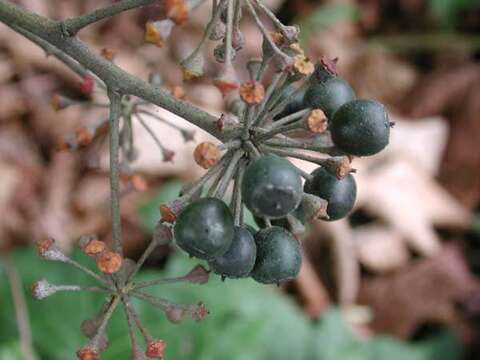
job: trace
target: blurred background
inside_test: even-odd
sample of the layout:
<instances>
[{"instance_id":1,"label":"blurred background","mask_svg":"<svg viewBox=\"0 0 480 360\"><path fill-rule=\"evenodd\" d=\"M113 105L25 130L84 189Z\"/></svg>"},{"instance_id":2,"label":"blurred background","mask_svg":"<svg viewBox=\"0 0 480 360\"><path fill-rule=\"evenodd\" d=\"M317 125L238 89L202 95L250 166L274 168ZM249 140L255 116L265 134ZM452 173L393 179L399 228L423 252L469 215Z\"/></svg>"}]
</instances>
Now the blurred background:
<instances>
[{"instance_id":1,"label":"blurred background","mask_svg":"<svg viewBox=\"0 0 480 360\"><path fill-rule=\"evenodd\" d=\"M373 359L428 360L480 359L480 2L476 0L286 0L266 1L284 23L300 25L302 43L312 61L323 55L338 59L339 74L350 82L358 95L385 102L395 124L390 146L378 156L354 161L359 192L355 210L347 220L309 224L302 269L298 279L276 289L245 280L220 282L216 277L205 286L173 284L155 291L174 301L205 302L211 313L202 323L169 324L162 314L141 303L138 309L154 335L167 341L166 359L327 360ZM0 24L0 360L22 359L21 346L31 346L35 359L72 359L75 351L86 341L79 329L81 321L95 313L101 302L98 295L63 293L41 302L30 299L29 286L41 276L58 283L81 283L86 279L69 268L39 260L30 244L49 235L81 261L85 261L75 250L78 237L91 232L108 242L110 237L109 190L106 147L101 143L71 151L58 151L59 145L80 127L97 123L107 117L105 110L77 105L56 113L49 102L54 92L83 100L79 78L54 58L49 58L30 42ZM145 20L163 16L156 7L125 13L84 30L79 36L100 52L105 47L115 51L115 64L146 79L152 70L160 72L165 88L219 115L224 109L222 96L208 78L183 85L178 62L191 51L199 39L210 10L208 4L201 5L186 25L174 29L170 40L162 49L143 42ZM134 128L139 157L129 171L148 186L138 186L128 175L123 181L122 218L127 256L136 259L148 243L158 216L158 204L176 197L183 183L202 173L191 157L196 143L210 137L196 130L194 142L185 143L179 134L163 123L148 119L165 147L175 151L174 163L166 163L144 128ZM56 19L63 19L109 3L97 0L18 0L24 7ZM184 274L193 262L174 247L158 247L141 277ZM108 330L111 346L101 359L129 359L129 342L123 316L115 316ZM250 18L241 23L247 45L238 55L239 66L260 53L262 38ZM188 128L187 122L153 106L152 111ZM212 58L207 70L212 77L217 70ZM307 171L314 169L308 163L298 163Z\"/></svg>"}]
</instances>

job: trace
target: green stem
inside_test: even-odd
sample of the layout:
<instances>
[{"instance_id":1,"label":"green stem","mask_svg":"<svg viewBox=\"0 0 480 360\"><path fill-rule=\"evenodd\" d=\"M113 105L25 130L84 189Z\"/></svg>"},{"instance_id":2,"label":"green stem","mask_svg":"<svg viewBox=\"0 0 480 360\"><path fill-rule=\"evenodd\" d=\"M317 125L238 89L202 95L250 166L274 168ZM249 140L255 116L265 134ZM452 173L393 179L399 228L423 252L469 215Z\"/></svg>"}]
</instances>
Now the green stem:
<instances>
[{"instance_id":1,"label":"green stem","mask_svg":"<svg viewBox=\"0 0 480 360\"><path fill-rule=\"evenodd\" d=\"M125 11L149 5L157 1L158 0L124 0L112 4L103 8L98 9L83 15L63 21L63 28L65 36L74 36L82 29L92 24L110 17Z\"/></svg>"},{"instance_id":2,"label":"green stem","mask_svg":"<svg viewBox=\"0 0 480 360\"><path fill-rule=\"evenodd\" d=\"M114 250L119 254L123 254L122 243L122 235L120 209L119 182L119 123L121 115L121 94L110 88L108 90L108 96L110 100L109 131L110 155L110 175L111 197L112 236L113 246Z\"/></svg>"}]
</instances>

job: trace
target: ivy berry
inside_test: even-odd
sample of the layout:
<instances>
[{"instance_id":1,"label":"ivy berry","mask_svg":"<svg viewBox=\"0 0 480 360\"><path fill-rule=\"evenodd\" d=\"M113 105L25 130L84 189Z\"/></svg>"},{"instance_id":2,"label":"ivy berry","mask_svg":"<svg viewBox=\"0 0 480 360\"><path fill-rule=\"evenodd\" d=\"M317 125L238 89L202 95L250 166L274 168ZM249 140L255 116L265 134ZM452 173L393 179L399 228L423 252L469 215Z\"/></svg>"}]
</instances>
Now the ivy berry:
<instances>
[{"instance_id":1,"label":"ivy berry","mask_svg":"<svg viewBox=\"0 0 480 360\"><path fill-rule=\"evenodd\" d=\"M251 233L247 228L235 226L234 231L234 236L230 247L226 253L210 261L209 264L212 270L216 273L223 276L231 278L239 278L248 276L252 270L255 263L256 255L256 246L253 235Z\"/></svg>"},{"instance_id":2,"label":"ivy berry","mask_svg":"<svg viewBox=\"0 0 480 360\"><path fill-rule=\"evenodd\" d=\"M349 174L341 179L339 179L334 175L324 168L320 167L315 170L311 173L312 177L310 180L305 182L304 191L307 193L315 195L328 201L327 212L330 221L337 220L346 216L353 208L356 198L356 183L352 175Z\"/></svg>"},{"instance_id":3,"label":"ivy berry","mask_svg":"<svg viewBox=\"0 0 480 360\"><path fill-rule=\"evenodd\" d=\"M379 102L371 100L358 99L349 102L343 105L335 114L330 123L330 128L332 139L337 147L348 154L359 156L364 156L376 154L385 148L389 142L390 128L391 124L387 113L384 106Z\"/></svg>"},{"instance_id":4,"label":"ivy berry","mask_svg":"<svg viewBox=\"0 0 480 360\"><path fill-rule=\"evenodd\" d=\"M277 226L273 226L259 231L255 236L255 240L257 248L257 256L254 268L251 275L256 281L266 284L279 283L296 277L299 273L301 262L301 257L300 246L298 242L291 233Z\"/></svg>"},{"instance_id":5,"label":"ivy berry","mask_svg":"<svg viewBox=\"0 0 480 360\"><path fill-rule=\"evenodd\" d=\"M268 154L260 157L252 162L246 169L242 185L242 197L245 204L255 216L272 218L274 219L284 217L296 208L300 204L302 197L302 181L298 170L287 160L276 155Z\"/></svg>"},{"instance_id":6,"label":"ivy berry","mask_svg":"<svg viewBox=\"0 0 480 360\"><path fill-rule=\"evenodd\" d=\"M322 110L330 120L334 116L335 112L343 105L355 99L355 93L348 83L343 79L336 77L332 77L322 82L311 85L306 92L304 99L304 107L317 108Z\"/></svg>"},{"instance_id":7,"label":"ivy berry","mask_svg":"<svg viewBox=\"0 0 480 360\"><path fill-rule=\"evenodd\" d=\"M210 260L222 255L228 250L232 242L234 235L234 224L233 217L229 209L225 203L217 198L209 197L196 200L187 206L180 214L174 226L174 235L178 246L191 255L201 259Z\"/></svg>"}]
</instances>

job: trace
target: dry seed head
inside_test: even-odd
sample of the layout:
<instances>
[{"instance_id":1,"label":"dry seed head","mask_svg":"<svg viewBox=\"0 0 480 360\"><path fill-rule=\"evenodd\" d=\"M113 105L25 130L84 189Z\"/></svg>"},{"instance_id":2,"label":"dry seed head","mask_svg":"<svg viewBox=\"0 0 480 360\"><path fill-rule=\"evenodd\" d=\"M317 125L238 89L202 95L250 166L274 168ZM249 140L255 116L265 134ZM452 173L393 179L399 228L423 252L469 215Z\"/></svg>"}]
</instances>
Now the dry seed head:
<instances>
[{"instance_id":1,"label":"dry seed head","mask_svg":"<svg viewBox=\"0 0 480 360\"><path fill-rule=\"evenodd\" d=\"M145 27L144 40L146 43L153 44L161 49L164 45L164 41L160 33L155 26L154 22L150 21L145 22Z\"/></svg>"},{"instance_id":2,"label":"dry seed head","mask_svg":"<svg viewBox=\"0 0 480 360\"><path fill-rule=\"evenodd\" d=\"M57 292L57 288L46 280L45 279L41 279L33 284L32 287L32 293L34 298L40 300L52 295Z\"/></svg>"},{"instance_id":3,"label":"dry seed head","mask_svg":"<svg viewBox=\"0 0 480 360\"><path fill-rule=\"evenodd\" d=\"M98 255L97 260L97 266L101 272L107 274L111 274L115 273L119 271L122 265L123 260L122 256L115 252L111 251L104 251Z\"/></svg>"},{"instance_id":4,"label":"dry seed head","mask_svg":"<svg viewBox=\"0 0 480 360\"><path fill-rule=\"evenodd\" d=\"M306 125L308 130L314 133L322 133L326 131L328 126L328 120L324 112L320 109L313 109L309 114L306 120Z\"/></svg>"},{"instance_id":5,"label":"dry seed head","mask_svg":"<svg viewBox=\"0 0 480 360\"><path fill-rule=\"evenodd\" d=\"M174 25L173 21L169 19L166 19L158 21L149 21L145 23L145 28L144 41L147 43L153 44L160 48L164 46L165 42L168 38Z\"/></svg>"},{"instance_id":6,"label":"dry seed head","mask_svg":"<svg viewBox=\"0 0 480 360\"><path fill-rule=\"evenodd\" d=\"M209 313L209 312L203 303L200 302L200 303L195 306L194 305L191 309L191 314L193 319L197 321L200 321L204 319Z\"/></svg>"},{"instance_id":7,"label":"dry seed head","mask_svg":"<svg viewBox=\"0 0 480 360\"><path fill-rule=\"evenodd\" d=\"M293 64L293 68L297 74L303 75L304 76L308 76L313 73L315 68L313 63L307 58L303 55L297 55L294 57Z\"/></svg>"},{"instance_id":8,"label":"dry seed head","mask_svg":"<svg viewBox=\"0 0 480 360\"><path fill-rule=\"evenodd\" d=\"M265 95L265 91L264 87L260 82L251 80L253 81L248 81L244 83L240 86L239 92L241 97L244 102L250 105L255 105L261 103Z\"/></svg>"},{"instance_id":9,"label":"dry seed head","mask_svg":"<svg viewBox=\"0 0 480 360\"><path fill-rule=\"evenodd\" d=\"M39 256L47 260L65 262L69 261L68 257L56 246L54 239L50 238L46 238L36 242L36 245Z\"/></svg>"},{"instance_id":10,"label":"dry seed head","mask_svg":"<svg viewBox=\"0 0 480 360\"><path fill-rule=\"evenodd\" d=\"M156 340L148 343L146 352L145 353L148 358L155 358L162 359L164 355L164 353L166 346L166 342L162 340Z\"/></svg>"},{"instance_id":11,"label":"dry seed head","mask_svg":"<svg viewBox=\"0 0 480 360\"><path fill-rule=\"evenodd\" d=\"M219 149L215 144L208 142L203 142L198 144L194 151L194 159L197 164L203 168L207 169L216 164L221 157L221 153Z\"/></svg>"},{"instance_id":12,"label":"dry seed head","mask_svg":"<svg viewBox=\"0 0 480 360\"><path fill-rule=\"evenodd\" d=\"M185 310L183 307L175 305L171 305L165 310L165 314L166 314L168 320L173 323L176 324L180 323L184 318L185 314Z\"/></svg>"},{"instance_id":13,"label":"dry seed head","mask_svg":"<svg viewBox=\"0 0 480 360\"><path fill-rule=\"evenodd\" d=\"M91 239L90 241L83 246L82 247L83 252L88 255L91 256L97 255L105 251L106 247L105 243L96 239Z\"/></svg>"},{"instance_id":14,"label":"dry seed head","mask_svg":"<svg viewBox=\"0 0 480 360\"><path fill-rule=\"evenodd\" d=\"M281 33L282 32L274 31L269 33L272 40L275 45L280 46L282 45L285 39Z\"/></svg>"},{"instance_id":15,"label":"dry seed head","mask_svg":"<svg viewBox=\"0 0 480 360\"><path fill-rule=\"evenodd\" d=\"M100 356L97 350L87 347L79 350L78 350L76 354L79 360L100 360Z\"/></svg>"}]
</instances>

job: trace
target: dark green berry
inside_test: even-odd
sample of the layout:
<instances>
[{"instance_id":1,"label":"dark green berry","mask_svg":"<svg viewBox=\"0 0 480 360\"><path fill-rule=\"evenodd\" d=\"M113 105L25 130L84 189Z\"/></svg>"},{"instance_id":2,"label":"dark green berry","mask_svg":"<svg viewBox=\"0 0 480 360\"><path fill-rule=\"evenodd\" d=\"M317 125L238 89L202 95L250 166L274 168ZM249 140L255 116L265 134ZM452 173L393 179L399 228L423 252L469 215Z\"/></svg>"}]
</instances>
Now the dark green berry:
<instances>
[{"instance_id":1,"label":"dark green berry","mask_svg":"<svg viewBox=\"0 0 480 360\"><path fill-rule=\"evenodd\" d=\"M358 99L350 102L342 106L335 114L333 118L330 122L330 128L332 139L336 146L341 150L349 154L359 156L364 156L376 154L386 147L389 142L390 126L389 118L384 106L379 102L371 100Z\"/></svg>"},{"instance_id":2,"label":"dark green berry","mask_svg":"<svg viewBox=\"0 0 480 360\"><path fill-rule=\"evenodd\" d=\"M295 278L299 273L301 262L301 257L300 246L297 240L293 237L291 233L277 226L273 226L259 231L255 236L255 240L257 247L257 256L254 268L251 275L257 282L268 284L277 283Z\"/></svg>"},{"instance_id":3,"label":"dark green berry","mask_svg":"<svg viewBox=\"0 0 480 360\"><path fill-rule=\"evenodd\" d=\"M299 111L305 108L304 99L305 91L297 91L296 87L291 85L286 88L279 101L283 101L284 99L289 98L289 102L287 104L279 114L274 117L274 121Z\"/></svg>"},{"instance_id":4,"label":"dark green berry","mask_svg":"<svg viewBox=\"0 0 480 360\"><path fill-rule=\"evenodd\" d=\"M196 200L190 204L180 213L174 227L174 235L178 246L191 255L203 259L209 260L222 255L230 248L234 234L234 228L233 217L227 205L222 201L216 198L209 197Z\"/></svg>"},{"instance_id":5,"label":"dark green berry","mask_svg":"<svg viewBox=\"0 0 480 360\"><path fill-rule=\"evenodd\" d=\"M315 83L307 89L304 99L304 107L317 108L322 109L328 119L331 119L339 108L346 103L355 99L355 93L348 83L342 79L337 77L333 77L321 83Z\"/></svg>"},{"instance_id":6,"label":"dark green berry","mask_svg":"<svg viewBox=\"0 0 480 360\"><path fill-rule=\"evenodd\" d=\"M249 275L255 263L256 255L256 246L253 235L246 228L240 227L235 227L232 243L226 253L210 261L209 264L213 271L218 274L226 277L235 278L245 277Z\"/></svg>"},{"instance_id":7,"label":"dark green berry","mask_svg":"<svg viewBox=\"0 0 480 360\"><path fill-rule=\"evenodd\" d=\"M328 201L327 212L330 221L337 220L346 216L352 209L354 205L356 197L356 183L352 175L350 174L341 179L338 178L327 170L323 168L318 168L311 173L312 177L311 181L306 181L304 187L304 192L315 195Z\"/></svg>"},{"instance_id":8,"label":"dark green berry","mask_svg":"<svg viewBox=\"0 0 480 360\"><path fill-rule=\"evenodd\" d=\"M255 216L273 218L279 218L284 217L298 206L302 198L302 181L298 170L287 160L278 156L269 154L270 155L264 155L252 162L246 169L242 185L242 197L245 204Z\"/></svg>"}]
</instances>

